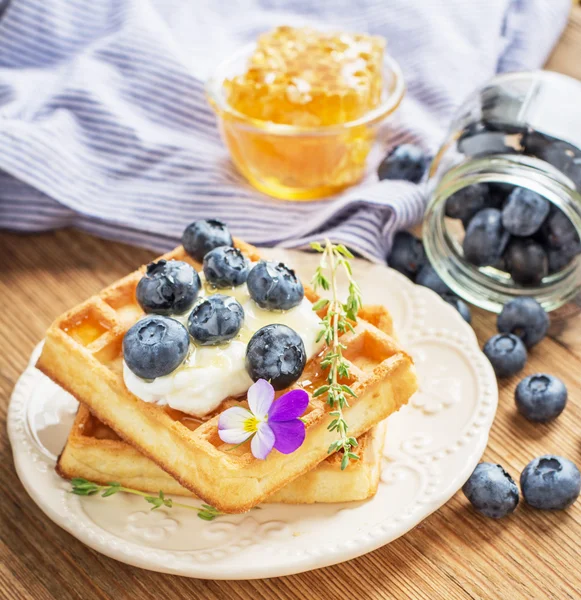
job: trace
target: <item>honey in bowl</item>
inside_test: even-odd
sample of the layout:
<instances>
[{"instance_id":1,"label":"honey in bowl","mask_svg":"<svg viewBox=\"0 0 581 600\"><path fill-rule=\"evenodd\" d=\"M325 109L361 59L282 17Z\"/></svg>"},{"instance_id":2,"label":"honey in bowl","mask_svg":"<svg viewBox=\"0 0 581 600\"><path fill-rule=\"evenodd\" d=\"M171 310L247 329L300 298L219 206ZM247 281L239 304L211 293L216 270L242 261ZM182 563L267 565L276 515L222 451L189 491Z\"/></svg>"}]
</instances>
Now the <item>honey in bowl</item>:
<instances>
[{"instance_id":1,"label":"honey in bowl","mask_svg":"<svg viewBox=\"0 0 581 600\"><path fill-rule=\"evenodd\" d=\"M320 32L310 28L279 27L272 32L262 35L252 49L243 54L239 64L235 60L225 67L230 72L210 82L208 89L211 100L221 119L222 132L235 164L255 187L275 197L299 200L318 198L329 195L358 181L364 173L366 159L374 138L377 123L396 108L403 94L403 84L397 64L386 61L384 38L364 34Z\"/></svg>"}]
</instances>

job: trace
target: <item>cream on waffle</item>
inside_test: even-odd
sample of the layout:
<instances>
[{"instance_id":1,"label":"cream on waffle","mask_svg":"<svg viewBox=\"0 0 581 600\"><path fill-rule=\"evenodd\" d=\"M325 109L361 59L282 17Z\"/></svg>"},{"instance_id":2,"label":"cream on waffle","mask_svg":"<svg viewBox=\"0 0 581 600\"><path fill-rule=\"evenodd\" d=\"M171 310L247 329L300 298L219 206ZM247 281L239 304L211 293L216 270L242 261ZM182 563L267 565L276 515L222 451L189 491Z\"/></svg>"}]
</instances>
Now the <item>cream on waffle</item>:
<instances>
[{"instance_id":1,"label":"cream on waffle","mask_svg":"<svg viewBox=\"0 0 581 600\"><path fill-rule=\"evenodd\" d=\"M110 428L98 420L85 405L81 404L66 444L57 462L57 472L67 479L82 478L104 485L113 481L120 483L124 486L150 493L157 494L161 489L166 494L192 496L192 492L185 488L152 461L125 442ZM342 502L368 499L375 494L379 482L382 452L385 439L386 422L382 422L359 438L357 450L360 460L352 463L347 470L341 471L339 454L329 456L315 468L299 477L267 498L267 502L293 503ZM194 429L200 424L182 414L181 419L190 428Z\"/></svg>"},{"instance_id":2,"label":"cream on waffle","mask_svg":"<svg viewBox=\"0 0 581 600\"><path fill-rule=\"evenodd\" d=\"M289 456L273 451L265 461L254 458L246 445L234 449L220 440L217 425L220 412L231 404L227 399L211 417L194 430L173 418L167 408L144 402L129 392L124 384L122 345L124 334L144 314L135 299L135 288L144 271L143 267L60 317L50 328L38 365L42 371L88 406L99 419L189 490L222 512L244 512L255 506L283 487L327 458L327 449L336 438L336 432L327 431L329 408L323 399L313 398L312 393L326 379L320 368L321 353L309 360L299 381L291 387L305 389L309 394L309 405L304 417L306 437L302 446ZM346 382L357 396L344 411L351 435L358 437L401 407L416 390L417 384L412 360L393 339L362 317L352 331L343 335L344 357L349 364L350 374ZM202 267L179 248L161 258L187 261L198 270ZM255 248L237 240L235 244L251 262L260 258ZM314 303L319 298L311 289L305 288L305 296Z\"/></svg>"}]
</instances>

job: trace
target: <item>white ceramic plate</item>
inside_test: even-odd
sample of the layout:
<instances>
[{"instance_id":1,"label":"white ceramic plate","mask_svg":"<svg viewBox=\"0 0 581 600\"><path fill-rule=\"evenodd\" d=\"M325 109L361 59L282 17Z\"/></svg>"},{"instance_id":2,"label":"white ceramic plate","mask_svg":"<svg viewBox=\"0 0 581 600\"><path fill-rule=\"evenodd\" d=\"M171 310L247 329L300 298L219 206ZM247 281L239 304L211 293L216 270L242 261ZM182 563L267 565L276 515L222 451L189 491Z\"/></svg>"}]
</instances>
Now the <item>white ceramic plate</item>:
<instances>
[{"instance_id":1,"label":"white ceramic plate","mask_svg":"<svg viewBox=\"0 0 581 600\"><path fill-rule=\"evenodd\" d=\"M415 286L398 273L385 267L358 260L355 267L366 304L384 303L392 313L401 343L415 357L421 388L405 408L390 418L380 485L376 497L366 502L325 505L267 505L243 515L221 517L208 523L186 509L159 509L153 512L141 498L120 494L104 499L97 497L80 498L69 493L70 485L54 473L55 460L62 447L76 411L76 401L34 368L38 348L14 390L9 411L8 428L18 475L31 497L52 520L89 546L117 560L151 570L207 579L244 579L282 576L326 566L362 555L398 538L444 504L465 482L484 451L498 400L496 380L490 365L480 351L474 333L454 309L425 288ZM310 279L318 256L277 250L265 252L294 266L304 280Z\"/></svg>"}]
</instances>

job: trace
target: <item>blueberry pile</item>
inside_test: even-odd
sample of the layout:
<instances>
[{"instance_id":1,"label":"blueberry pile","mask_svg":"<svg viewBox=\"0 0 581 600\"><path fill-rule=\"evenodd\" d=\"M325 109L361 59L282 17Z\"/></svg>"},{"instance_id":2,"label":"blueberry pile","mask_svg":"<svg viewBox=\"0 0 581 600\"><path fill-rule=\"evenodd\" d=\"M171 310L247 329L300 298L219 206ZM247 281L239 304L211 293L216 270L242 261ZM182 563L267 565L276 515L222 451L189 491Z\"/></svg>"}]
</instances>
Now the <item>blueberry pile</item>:
<instances>
[{"instance_id":1,"label":"blueberry pile","mask_svg":"<svg viewBox=\"0 0 581 600\"><path fill-rule=\"evenodd\" d=\"M238 336L244 321L244 309L234 297L216 292L199 300L201 283L199 275L191 265L183 261L161 260L150 264L136 287L136 299L144 311L150 315L139 321L128 330L123 340L123 352L126 365L136 376L149 380L168 375L180 366L188 354L190 343L200 346L211 346L228 343ZM209 286L216 291L246 284L251 297L263 310L276 311L288 310L301 303L304 297L303 286L293 271L283 264L261 261L252 268L239 249L233 247L233 239L226 225L218 220L194 221L185 229L182 239L184 248L188 255L203 265L203 272ZM306 351L302 340L296 332L287 326L276 324L263 327L254 334L247 347L246 369L253 380L266 379L277 389L283 389L299 378L306 364ZM184 314L190 310L186 327L171 316Z\"/></svg>"},{"instance_id":2,"label":"blueberry pile","mask_svg":"<svg viewBox=\"0 0 581 600\"><path fill-rule=\"evenodd\" d=\"M566 458L554 455L545 455L532 460L521 473L520 482L521 489L525 502L531 507L542 510L564 510L575 502L581 492L581 474L573 462ZM466 497L477 511L487 517L502 518L514 512L519 502L519 491L513 478L499 465L484 462L478 465L462 489Z\"/></svg>"},{"instance_id":3,"label":"blueberry pile","mask_svg":"<svg viewBox=\"0 0 581 600\"><path fill-rule=\"evenodd\" d=\"M461 189L446 200L445 216L462 221L465 231L463 246L464 256L466 260L478 267L490 266L509 273L514 282L522 286L538 286L546 276L560 271L569 265L581 251L581 241L572 223L563 212L543 197L532 190L500 184L487 184L479 183Z\"/></svg>"},{"instance_id":4,"label":"blueberry pile","mask_svg":"<svg viewBox=\"0 0 581 600\"><path fill-rule=\"evenodd\" d=\"M404 275L413 282L431 289L441 296L444 300L453 306L467 322L471 323L471 313L468 305L451 291L429 262L425 253L422 241L411 233L404 231L399 231L394 237L392 249L387 261L389 266Z\"/></svg>"}]
</instances>

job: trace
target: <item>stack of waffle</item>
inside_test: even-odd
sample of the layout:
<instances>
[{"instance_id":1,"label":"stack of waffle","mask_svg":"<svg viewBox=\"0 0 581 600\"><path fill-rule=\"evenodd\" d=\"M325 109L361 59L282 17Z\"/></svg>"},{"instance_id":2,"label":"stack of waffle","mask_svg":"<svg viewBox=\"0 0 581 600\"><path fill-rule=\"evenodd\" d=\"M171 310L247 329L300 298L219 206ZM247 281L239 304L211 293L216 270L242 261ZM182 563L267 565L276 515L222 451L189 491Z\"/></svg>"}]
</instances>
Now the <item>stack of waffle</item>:
<instances>
[{"instance_id":1,"label":"stack of waffle","mask_svg":"<svg viewBox=\"0 0 581 600\"><path fill-rule=\"evenodd\" d=\"M374 495L378 485L386 418L405 404L416 389L416 379L412 361L394 339L389 313L383 307L363 307L354 331L343 334L344 356L349 365L349 379L345 381L357 394L344 413L352 435L358 438L360 461L352 462L344 472L340 470L341 455L327 455L330 444L336 440L337 433L328 430L330 408L323 399L313 397L312 392L327 379L320 364L324 351L309 360L300 379L291 388L304 388L311 398L305 415L306 439L297 451L287 455L272 451L265 461L254 458L247 443L235 448L221 441L217 425L220 413L237 403L246 406L245 398L225 398L217 410L201 420L167 407L145 402L130 393L124 383L122 341L126 332L144 313L135 298L135 289L144 271L144 266L58 318L49 330L37 367L80 401L79 411L57 466L58 473L65 478L81 477L103 485L112 481L146 492L197 496L226 514L244 512L263 502L311 503L361 500ZM161 258L187 261L199 272L201 267L180 247ZM256 261L260 258L255 248L237 240L236 245L250 261ZM319 297L305 286L305 295L313 303Z\"/></svg>"}]
</instances>

